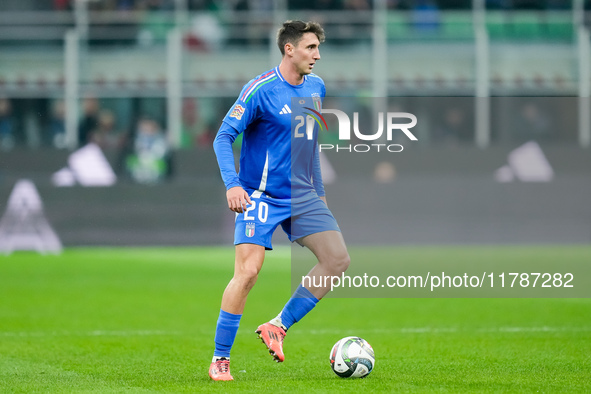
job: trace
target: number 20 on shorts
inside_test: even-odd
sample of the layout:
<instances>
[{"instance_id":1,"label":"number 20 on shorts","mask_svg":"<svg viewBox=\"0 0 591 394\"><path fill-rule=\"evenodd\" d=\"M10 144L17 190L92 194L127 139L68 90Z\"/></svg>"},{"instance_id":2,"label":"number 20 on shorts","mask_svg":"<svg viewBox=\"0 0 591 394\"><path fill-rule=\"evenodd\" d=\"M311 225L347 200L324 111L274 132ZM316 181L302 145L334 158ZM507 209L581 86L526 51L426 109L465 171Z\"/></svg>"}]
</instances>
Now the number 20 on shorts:
<instances>
[{"instance_id":1,"label":"number 20 on shorts","mask_svg":"<svg viewBox=\"0 0 591 394\"><path fill-rule=\"evenodd\" d=\"M267 221L268 217L269 208L267 203L260 201L258 205L258 210L257 215L260 222L264 223ZM255 210L257 206L257 202L253 200L251 205L248 207L244 213L244 220L251 221L255 219L254 216L251 216L250 213Z\"/></svg>"}]
</instances>

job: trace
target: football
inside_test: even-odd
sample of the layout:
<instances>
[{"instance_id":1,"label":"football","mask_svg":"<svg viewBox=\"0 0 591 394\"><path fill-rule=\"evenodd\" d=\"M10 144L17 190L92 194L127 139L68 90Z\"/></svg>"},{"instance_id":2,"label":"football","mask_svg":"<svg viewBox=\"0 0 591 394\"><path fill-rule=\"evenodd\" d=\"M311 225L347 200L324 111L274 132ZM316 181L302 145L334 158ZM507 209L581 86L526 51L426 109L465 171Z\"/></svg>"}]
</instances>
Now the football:
<instances>
[{"instance_id":1,"label":"football","mask_svg":"<svg viewBox=\"0 0 591 394\"><path fill-rule=\"evenodd\" d=\"M365 377L373 370L375 362L375 358L373 349L369 343L360 337L346 337L338 341L333 347L330 356L330 361L332 369L339 377L345 378L354 377L361 378Z\"/></svg>"}]
</instances>

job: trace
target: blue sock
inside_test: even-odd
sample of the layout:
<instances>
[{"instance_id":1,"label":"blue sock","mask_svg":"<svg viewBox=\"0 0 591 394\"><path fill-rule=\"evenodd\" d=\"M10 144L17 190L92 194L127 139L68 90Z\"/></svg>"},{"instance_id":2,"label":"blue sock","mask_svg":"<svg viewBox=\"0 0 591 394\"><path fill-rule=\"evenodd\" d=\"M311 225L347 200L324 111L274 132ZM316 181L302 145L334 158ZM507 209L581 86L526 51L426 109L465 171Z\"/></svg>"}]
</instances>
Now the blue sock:
<instances>
[{"instance_id":1,"label":"blue sock","mask_svg":"<svg viewBox=\"0 0 591 394\"><path fill-rule=\"evenodd\" d=\"M319 300L307 289L301 285L296 290L281 312L280 315L282 325L287 329L288 329L296 322L300 320L315 307Z\"/></svg>"},{"instance_id":2,"label":"blue sock","mask_svg":"<svg viewBox=\"0 0 591 394\"><path fill-rule=\"evenodd\" d=\"M215 338L215 346L214 357L223 357L230 358L230 351L234 342L239 326L239 324L242 314L234 314L226 312L220 309L219 317L217 322Z\"/></svg>"}]
</instances>

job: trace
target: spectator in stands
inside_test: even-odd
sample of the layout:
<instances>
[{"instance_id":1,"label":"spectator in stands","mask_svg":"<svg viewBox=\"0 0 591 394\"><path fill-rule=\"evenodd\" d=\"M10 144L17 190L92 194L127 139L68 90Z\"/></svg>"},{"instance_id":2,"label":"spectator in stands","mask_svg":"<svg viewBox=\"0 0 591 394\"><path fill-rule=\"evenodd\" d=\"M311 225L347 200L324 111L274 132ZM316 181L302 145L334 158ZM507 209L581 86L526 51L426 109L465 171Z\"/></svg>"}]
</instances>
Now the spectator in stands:
<instances>
[{"instance_id":1,"label":"spectator in stands","mask_svg":"<svg viewBox=\"0 0 591 394\"><path fill-rule=\"evenodd\" d=\"M79 124L78 131L78 142L80 146L83 146L90 142L90 138L93 131L97 128L98 124L99 102L96 98L86 98L83 102L83 116Z\"/></svg>"},{"instance_id":2,"label":"spectator in stands","mask_svg":"<svg viewBox=\"0 0 591 394\"><path fill-rule=\"evenodd\" d=\"M139 120L135 140L135 151L139 153L149 152L156 157L163 157L168 150L168 148L165 136L160 126L157 121L148 117L145 117Z\"/></svg>"},{"instance_id":3,"label":"spectator in stands","mask_svg":"<svg viewBox=\"0 0 591 394\"><path fill-rule=\"evenodd\" d=\"M12 116L12 107L11 103L8 99L4 98L0 98L0 150L5 151L11 150L15 144L15 135L14 137L15 129L15 124L14 120Z\"/></svg>"},{"instance_id":4,"label":"spectator in stands","mask_svg":"<svg viewBox=\"0 0 591 394\"><path fill-rule=\"evenodd\" d=\"M542 141L548 140L552 135L551 121L547 111L542 111L536 103L528 101L521 106L519 117L515 128L514 139L518 140L519 142L531 140Z\"/></svg>"},{"instance_id":5,"label":"spectator in stands","mask_svg":"<svg viewBox=\"0 0 591 394\"><path fill-rule=\"evenodd\" d=\"M174 21L170 18L170 14L161 11L169 11L175 8L174 7L169 1L155 0L144 0L139 3L138 9L143 11L137 38L138 43L143 46L150 46L156 43L161 44L166 42L168 32L174 27Z\"/></svg>"},{"instance_id":6,"label":"spectator in stands","mask_svg":"<svg viewBox=\"0 0 591 394\"><path fill-rule=\"evenodd\" d=\"M52 110L51 118L49 122L49 134L51 141L52 146L58 149L62 149L66 148L65 129L65 104L63 100L58 100L53 103Z\"/></svg>"},{"instance_id":7,"label":"spectator in stands","mask_svg":"<svg viewBox=\"0 0 591 394\"><path fill-rule=\"evenodd\" d=\"M133 152L127 159L127 167L132 179L139 183L151 184L161 181L170 175L171 171L171 157L169 147L165 135L157 121L148 117L143 117L138 122L133 148Z\"/></svg>"},{"instance_id":8,"label":"spectator in stands","mask_svg":"<svg viewBox=\"0 0 591 394\"><path fill-rule=\"evenodd\" d=\"M435 133L433 137L434 142L454 145L464 141L469 141L472 137L470 134L471 128L467 121L467 117L465 112L462 108L454 107L450 107L444 112L442 121L435 127Z\"/></svg>"},{"instance_id":9,"label":"spectator in stands","mask_svg":"<svg viewBox=\"0 0 591 394\"><path fill-rule=\"evenodd\" d=\"M186 41L190 48L196 50L216 50L220 48L225 38L226 33L216 17L212 14L208 13L199 13L192 17L190 32Z\"/></svg>"},{"instance_id":10,"label":"spectator in stands","mask_svg":"<svg viewBox=\"0 0 591 394\"><path fill-rule=\"evenodd\" d=\"M121 148L122 144L122 140L121 135L116 128L116 120L114 114L109 110L104 109L99 112L97 128L92 132L91 141L99 146L103 151L116 150Z\"/></svg>"},{"instance_id":11,"label":"spectator in stands","mask_svg":"<svg viewBox=\"0 0 591 394\"><path fill-rule=\"evenodd\" d=\"M437 31L439 27L441 15L439 9L433 0L417 0L412 9L412 16L411 14L412 24L417 31L421 33L432 33Z\"/></svg>"}]
</instances>

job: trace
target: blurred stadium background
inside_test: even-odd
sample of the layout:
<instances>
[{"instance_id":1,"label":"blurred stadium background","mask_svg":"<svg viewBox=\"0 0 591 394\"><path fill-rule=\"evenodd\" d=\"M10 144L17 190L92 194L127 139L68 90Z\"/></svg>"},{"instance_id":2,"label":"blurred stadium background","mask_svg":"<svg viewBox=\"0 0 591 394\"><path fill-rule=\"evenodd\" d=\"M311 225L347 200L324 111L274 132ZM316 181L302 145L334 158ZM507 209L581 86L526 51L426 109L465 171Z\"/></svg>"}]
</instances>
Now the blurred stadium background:
<instances>
[{"instance_id":1,"label":"blurred stadium background","mask_svg":"<svg viewBox=\"0 0 591 394\"><path fill-rule=\"evenodd\" d=\"M211 144L220 122L245 82L280 61L274 38L276 29L286 18L322 21L328 34L316 72L326 81L328 95L364 108L364 97L389 97L389 106L418 115L417 141L402 152L371 155L326 153L336 176L327 186L329 201L350 244L420 244L589 243L591 239L591 123L590 119L591 53L585 1L535 0L327 0L306 1L268 0L3 0L0 5L0 208L2 212L17 180L32 179L43 199L45 214L65 246L98 245L230 245L234 218L227 210L222 186ZM81 181L55 174L68 165L70 153L92 141L101 148L118 178L111 187L56 187ZM509 154L531 140L539 145L543 155L525 156L526 165L551 170L537 182L528 182L508 160ZM366 190L371 204L360 205L352 190Z\"/></svg>"}]
</instances>

